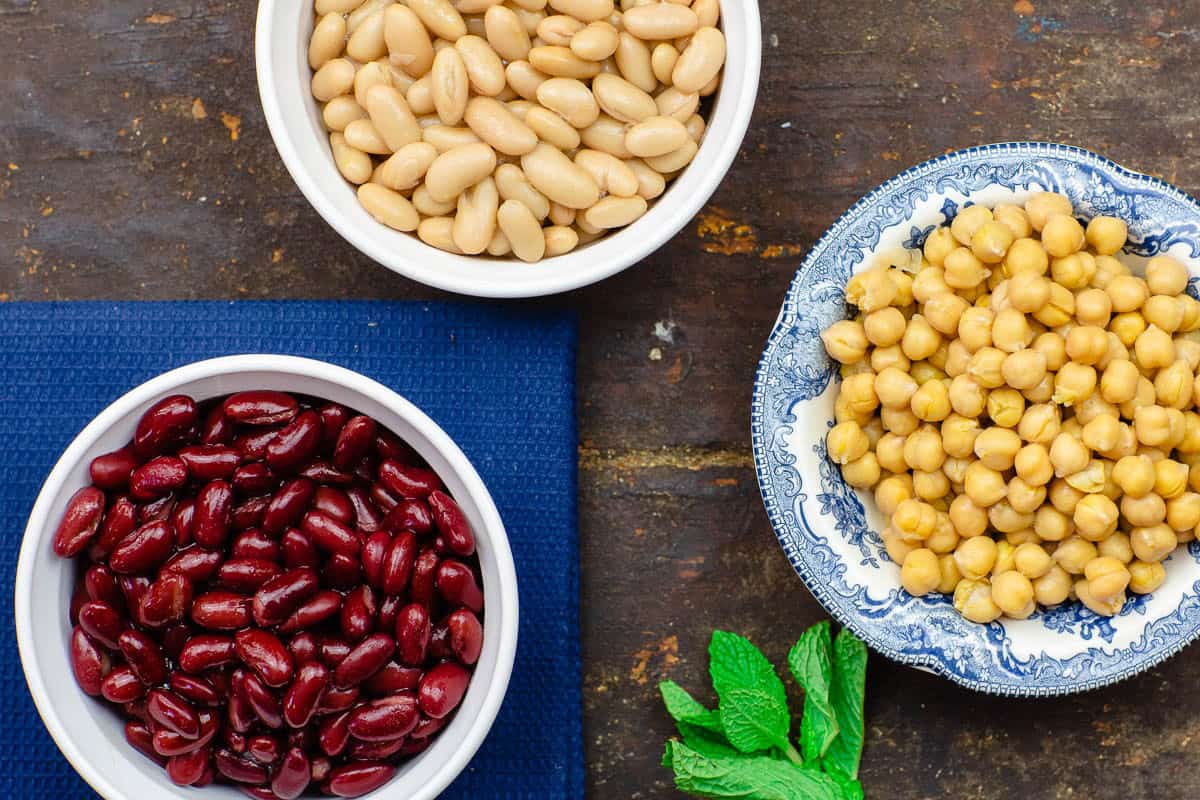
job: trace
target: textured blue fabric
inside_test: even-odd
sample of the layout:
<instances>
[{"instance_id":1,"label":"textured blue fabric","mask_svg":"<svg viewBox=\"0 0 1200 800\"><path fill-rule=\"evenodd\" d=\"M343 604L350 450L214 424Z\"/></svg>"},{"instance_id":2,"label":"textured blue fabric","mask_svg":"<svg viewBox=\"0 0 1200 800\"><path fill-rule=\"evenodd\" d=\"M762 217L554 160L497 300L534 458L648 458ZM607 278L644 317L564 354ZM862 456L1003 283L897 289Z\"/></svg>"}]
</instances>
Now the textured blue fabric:
<instances>
[{"instance_id":1,"label":"textured blue fabric","mask_svg":"<svg viewBox=\"0 0 1200 800\"><path fill-rule=\"evenodd\" d=\"M578 603L578 549L576 519L576 437L574 419L575 320L569 315L482 305L316 301L308 302L37 303L0 304L0 437L6 453L0 465L0 697L0 797L66 800L96 797L63 759L42 726L24 684L15 642L11 601L17 554L26 518L44 478L65 446L96 413L130 388L163 371L203 358L240 353L273 352L324 359L380 380L420 406L456 440L476 466L493 495L511 537L521 591L520 641L511 686L495 727L471 765L443 797L480 799L577 798L583 795Z\"/></svg>"}]
</instances>

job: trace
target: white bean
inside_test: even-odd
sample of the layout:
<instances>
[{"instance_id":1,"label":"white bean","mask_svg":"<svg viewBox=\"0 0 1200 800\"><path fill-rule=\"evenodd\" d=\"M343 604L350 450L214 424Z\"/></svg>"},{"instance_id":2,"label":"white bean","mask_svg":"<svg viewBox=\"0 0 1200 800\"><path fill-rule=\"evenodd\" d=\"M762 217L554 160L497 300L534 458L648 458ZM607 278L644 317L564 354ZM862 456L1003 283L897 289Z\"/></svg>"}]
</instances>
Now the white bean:
<instances>
[{"instance_id":1,"label":"white bean","mask_svg":"<svg viewBox=\"0 0 1200 800\"><path fill-rule=\"evenodd\" d=\"M423 130L423 140L435 147L440 154L464 145L476 143L482 141L470 128L458 126L447 126L439 124L428 125Z\"/></svg>"},{"instance_id":2,"label":"white bean","mask_svg":"<svg viewBox=\"0 0 1200 800\"><path fill-rule=\"evenodd\" d=\"M654 40L668 40L693 34L699 27L699 19L693 10L685 6L668 3L656 3L639 6L625 11L622 18L624 29L634 36L645 41Z\"/></svg>"},{"instance_id":3,"label":"white bean","mask_svg":"<svg viewBox=\"0 0 1200 800\"><path fill-rule=\"evenodd\" d=\"M428 74L412 84L406 94L406 99L412 112L419 117L431 114L436 111L432 88L432 76Z\"/></svg>"},{"instance_id":4,"label":"white bean","mask_svg":"<svg viewBox=\"0 0 1200 800\"><path fill-rule=\"evenodd\" d=\"M432 66L435 54L428 31L417 15L409 7L396 3L385 9L385 41L392 63L414 78L419 78L427 74Z\"/></svg>"},{"instance_id":5,"label":"white bean","mask_svg":"<svg viewBox=\"0 0 1200 800\"><path fill-rule=\"evenodd\" d=\"M488 97L474 97L468 103L464 118L467 124L478 137L489 144L496 150L507 155L519 156L529 152L537 146L538 140L537 134L518 118L502 103Z\"/></svg>"},{"instance_id":6,"label":"white bean","mask_svg":"<svg viewBox=\"0 0 1200 800\"><path fill-rule=\"evenodd\" d=\"M511 245L502 230L497 229L487 247L487 253L495 257L501 257L507 255L512 252Z\"/></svg>"},{"instance_id":7,"label":"white bean","mask_svg":"<svg viewBox=\"0 0 1200 800\"><path fill-rule=\"evenodd\" d=\"M695 0L691 5L692 10L697 14L698 22L700 27L716 27L720 18L720 9L719 0Z\"/></svg>"},{"instance_id":8,"label":"white bean","mask_svg":"<svg viewBox=\"0 0 1200 800\"><path fill-rule=\"evenodd\" d=\"M350 37L346 45L346 52L349 57L360 63L372 61L387 54L384 31L384 15L381 8L373 13L359 25Z\"/></svg>"},{"instance_id":9,"label":"white bean","mask_svg":"<svg viewBox=\"0 0 1200 800\"><path fill-rule=\"evenodd\" d=\"M330 60L340 56L345 46L345 39L347 30L345 18L339 13L330 13L321 17L316 24L310 41L308 53L309 64L312 69L317 70Z\"/></svg>"},{"instance_id":10,"label":"white bean","mask_svg":"<svg viewBox=\"0 0 1200 800\"><path fill-rule=\"evenodd\" d=\"M536 133L540 140L559 148L565 152L573 150L581 144L581 133L556 113L540 106L534 106L527 111L524 121L527 126Z\"/></svg>"},{"instance_id":11,"label":"white bean","mask_svg":"<svg viewBox=\"0 0 1200 800\"><path fill-rule=\"evenodd\" d=\"M389 155L393 152L388 146L373 124L370 119L360 119L350 123L343 132L346 143L356 149L370 154L381 155Z\"/></svg>"},{"instance_id":12,"label":"white bean","mask_svg":"<svg viewBox=\"0 0 1200 800\"><path fill-rule=\"evenodd\" d=\"M631 197L638 194L639 180L633 171L621 160L610 154L595 150L584 149L575 154L574 163L588 172L603 192L612 195L623 197Z\"/></svg>"},{"instance_id":13,"label":"white bean","mask_svg":"<svg viewBox=\"0 0 1200 800\"><path fill-rule=\"evenodd\" d=\"M663 42L656 45L652 51L652 69L657 80L664 85L672 85L672 74L680 55L679 51L670 43Z\"/></svg>"},{"instance_id":14,"label":"white bean","mask_svg":"<svg viewBox=\"0 0 1200 800\"><path fill-rule=\"evenodd\" d=\"M642 160L634 158L624 162L635 175L638 181L638 195L648 200L656 199L664 193L666 186L666 180L662 175L648 166Z\"/></svg>"},{"instance_id":15,"label":"white bean","mask_svg":"<svg viewBox=\"0 0 1200 800\"><path fill-rule=\"evenodd\" d=\"M375 13L381 10L392 2L392 0L366 0L349 14L347 18L347 29L349 34L353 35L360 26Z\"/></svg>"},{"instance_id":16,"label":"white bean","mask_svg":"<svg viewBox=\"0 0 1200 800\"><path fill-rule=\"evenodd\" d=\"M506 68L506 77L509 84L522 98L531 101L535 100L537 91L541 84L551 77L536 69L527 61L511 61Z\"/></svg>"},{"instance_id":17,"label":"white bean","mask_svg":"<svg viewBox=\"0 0 1200 800\"><path fill-rule=\"evenodd\" d=\"M367 113L355 100L352 95L342 95L331 100L324 106L322 114L324 123L330 131L343 131L348 124L357 119L363 119L367 118Z\"/></svg>"},{"instance_id":18,"label":"white bean","mask_svg":"<svg viewBox=\"0 0 1200 800\"><path fill-rule=\"evenodd\" d=\"M446 202L441 202L433 199L426 186L422 183L413 191L412 202L417 211L423 216L445 216L455 211L457 204L456 198Z\"/></svg>"},{"instance_id":19,"label":"white bean","mask_svg":"<svg viewBox=\"0 0 1200 800\"><path fill-rule=\"evenodd\" d=\"M456 216L452 229L452 236L456 246L466 254L478 254L484 251L493 237L496 229L499 197L494 180L489 176L464 190L458 199Z\"/></svg>"},{"instance_id":20,"label":"white bean","mask_svg":"<svg viewBox=\"0 0 1200 800\"><path fill-rule=\"evenodd\" d=\"M643 158L658 157L677 150L690 140L686 127L673 117L653 116L633 126L627 133L625 141L626 146L633 155Z\"/></svg>"},{"instance_id":21,"label":"white bean","mask_svg":"<svg viewBox=\"0 0 1200 800\"><path fill-rule=\"evenodd\" d=\"M336 166L346 180L356 185L364 183L370 179L372 172L372 163L369 155L350 146L341 132L333 132L330 136L331 149Z\"/></svg>"},{"instance_id":22,"label":"white bean","mask_svg":"<svg viewBox=\"0 0 1200 800\"><path fill-rule=\"evenodd\" d=\"M356 69L352 62L344 58L338 58L327 61L314 75L311 84L311 90L313 95L318 101L325 102L348 92L354 84Z\"/></svg>"},{"instance_id":23,"label":"white bean","mask_svg":"<svg viewBox=\"0 0 1200 800\"><path fill-rule=\"evenodd\" d=\"M325 15L330 13L345 14L352 12L363 3L363 0L315 0L315 12L319 15Z\"/></svg>"},{"instance_id":24,"label":"white bean","mask_svg":"<svg viewBox=\"0 0 1200 800\"><path fill-rule=\"evenodd\" d=\"M626 146L626 138L627 132L625 124L605 114L601 114L598 120L589 127L582 130L580 134L583 144L590 148L603 151L622 159L632 158L633 155Z\"/></svg>"},{"instance_id":25,"label":"white bean","mask_svg":"<svg viewBox=\"0 0 1200 800\"><path fill-rule=\"evenodd\" d=\"M560 12L584 21L589 22L606 19L612 14L615 8L613 0L549 0L550 7Z\"/></svg>"},{"instance_id":26,"label":"white bean","mask_svg":"<svg viewBox=\"0 0 1200 800\"><path fill-rule=\"evenodd\" d=\"M620 42L614 56L616 62L623 77L638 88L648 93L654 91L658 84L653 72L651 51L643 41L623 30L620 36Z\"/></svg>"},{"instance_id":27,"label":"white bean","mask_svg":"<svg viewBox=\"0 0 1200 800\"><path fill-rule=\"evenodd\" d=\"M544 229L545 244L545 257L552 257L563 255L575 249L579 243L579 236L572 228L563 226L552 226Z\"/></svg>"},{"instance_id":28,"label":"white bean","mask_svg":"<svg viewBox=\"0 0 1200 800\"><path fill-rule=\"evenodd\" d=\"M599 198L599 188L588 173L573 163L562 151L543 143L521 158L521 165L530 182L543 194L551 200L573 208L590 208Z\"/></svg>"},{"instance_id":29,"label":"white bean","mask_svg":"<svg viewBox=\"0 0 1200 800\"><path fill-rule=\"evenodd\" d=\"M513 253L522 260L531 263L541 260L545 254L546 244L541 224L527 206L516 200L506 200L498 210L497 221L501 230L510 244Z\"/></svg>"},{"instance_id":30,"label":"white bean","mask_svg":"<svg viewBox=\"0 0 1200 800\"><path fill-rule=\"evenodd\" d=\"M384 186L374 183L367 183L360 186L357 192L359 201L367 212L378 221L396 230L407 232L415 231L420 221L420 216L410 201L402 195Z\"/></svg>"},{"instance_id":31,"label":"white bean","mask_svg":"<svg viewBox=\"0 0 1200 800\"><path fill-rule=\"evenodd\" d=\"M500 5L505 0L453 0L453 5L461 14L468 15L481 14L493 7Z\"/></svg>"},{"instance_id":32,"label":"white bean","mask_svg":"<svg viewBox=\"0 0 1200 800\"><path fill-rule=\"evenodd\" d=\"M552 224L562 226L569 226L575 223L577 216L577 210L557 203L553 203L550 208L549 219Z\"/></svg>"},{"instance_id":33,"label":"white bean","mask_svg":"<svg viewBox=\"0 0 1200 800\"><path fill-rule=\"evenodd\" d=\"M541 40L541 44L556 46L569 46L573 36L585 27L584 23L570 16L562 15L547 16L538 25L536 35Z\"/></svg>"},{"instance_id":34,"label":"white bean","mask_svg":"<svg viewBox=\"0 0 1200 800\"><path fill-rule=\"evenodd\" d=\"M486 38L494 50L506 61L511 62L525 59L531 46L530 39L519 18L513 10L503 5L497 5L488 9L484 19Z\"/></svg>"},{"instance_id":35,"label":"white bean","mask_svg":"<svg viewBox=\"0 0 1200 800\"><path fill-rule=\"evenodd\" d=\"M726 42L723 34L717 28L702 28L693 35L690 46L680 55L671 77L671 84L683 93L698 92L702 89L718 75L724 63L726 54Z\"/></svg>"},{"instance_id":36,"label":"white bean","mask_svg":"<svg viewBox=\"0 0 1200 800\"><path fill-rule=\"evenodd\" d=\"M596 98L586 84L573 78L552 78L539 85L537 92L537 100L545 107L555 112L575 128L584 128L594 123L599 116L600 108Z\"/></svg>"},{"instance_id":37,"label":"white bean","mask_svg":"<svg viewBox=\"0 0 1200 800\"><path fill-rule=\"evenodd\" d=\"M580 58L567 47L563 46L535 46L529 52L529 61L536 69L553 76L583 79L595 77L601 70L600 65Z\"/></svg>"},{"instance_id":38,"label":"white bean","mask_svg":"<svg viewBox=\"0 0 1200 800\"><path fill-rule=\"evenodd\" d=\"M609 196L604 198L583 213L583 219L586 224L598 229L610 229L627 226L645 214L647 210L647 201L640 196L626 197Z\"/></svg>"},{"instance_id":39,"label":"white bean","mask_svg":"<svg viewBox=\"0 0 1200 800\"><path fill-rule=\"evenodd\" d=\"M676 150L660 156L645 158L647 165L665 175L681 170L689 164L695 156L699 148L697 143L688 138L684 144Z\"/></svg>"},{"instance_id":40,"label":"white bean","mask_svg":"<svg viewBox=\"0 0 1200 800\"><path fill-rule=\"evenodd\" d=\"M467 188L474 185L493 173L497 164L496 152L488 145L483 143L471 143L453 149L439 155L430 167L425 176L425 183L434 199L445 202L459 195Z\"/></svg>"},{"instance_id":41,"label":"white bean","mask_svg":"<svg viewBox=\"0 0 1200 800\"><path fill-rule=\"evenodd\" d=\"M431 86L435 108L442 121L448 125L455 125L462 120L468 99L469 89L469 81L464 62L459 52L454 47L446 47L436 54L431 73Z\"/></svg>"},{"instance_id":42,"label":"white bean","mask_svg":"<svg viewBox=\"0 0 1200 800\"><path fill-rule=\"evenodd\" d=\"M500 58L484 38L473 35L467 35L459 38L455 45L464 63L470 82L476 93L487 96L496 96L505 88L506 82L504 66Z\"/></svg>"},{"instance_id":43,"label":"white bean","mask_svg":"<svg viewBox=\"0 0 1200 800\"><path fill-rule=\"evenodd\" d=\"M367 92L367 110L374 126L392 153L408 144L422 140L422 131L403 94L397 88L379 85L372 87Z\"/></svg>"},{"instance_id":44,"label":"white bean","mask_svg":"<svg viewBox=\"0 0 1200 800\"><path fill-rule=\"evenodd\" d=\"M421 221L417 230L418 237L427 244L438 249L455 254L463 254L455 244L453 238L453 227L454 221L452 217L441 216L427 218Z\"/></svg>"},{"instance_id":45,"label":"white bean","mask_svg":"<svg viewBox=\"0 0 1200 800\"><path fill-rule=\"evenodd\" d=\"M467 34L467 27L460 13L446 0L406 0L408 5L424 24L426 28L437 36L450 42L455 42L459 38Z\"/></svg>"},{"instance_id":46,"label":"white bean","mask_svg":"<svg viewBox=\"0 0 1200 800\"><path fill-rule=\"evenodd\" d=\"M404 146L381 164L377 176L378 182L395 191L406 191L420 184L432 164L438 156L437 150L430 144L423 142L415 142Z\"/></svg>"},{"instance_id":47,"label":"white bean","mask_svg":"<svg viewBox=\"0 0 1200 800\"><path fill-rule=\"evenodd\" d=\"M513 164L500 164L494 176L500 196L506 201L514 201L519 202L526 206L539 221L546 219L550 211L550 202L543 194L539 192L530 184L521 168Z\"/></svg>"},{"instance_id":48,"label":"white bean","mask_svg":"<svg viewBox=\"0 0 1200 800\"><path fill-rule=\"evenodd\" d=\"M592 90L600 107L613 118L626 123L638 123L657 115L658 110L653 97L625 79L615 75L602 74L593 79Z\"/></svg>"},{"instance_id":49,"label":"white bean","mask_svg":"<svg viewBox=\"0 0 1200 800\"><path fill-rule=\"evenodd\" d=\"M363 65L358 70L354 79L354 94L356 102L365 109L366 105L366 96L369 89L377 85L392 86L392 73L390 69L377 61L373 61Z\"/></svg>"},{"instance_id":50,"label":"white bean","mask_svg":"<svg viewBox=\"0 0 1200 800\"><path fill-rule=\"evenodd\" d=\"M698 93L683 94L673 87L665 90L658 95L655 100L659 115L672 117L683 123L694 114L699 106L700 97Z\"/></svg>"}]
</instances>

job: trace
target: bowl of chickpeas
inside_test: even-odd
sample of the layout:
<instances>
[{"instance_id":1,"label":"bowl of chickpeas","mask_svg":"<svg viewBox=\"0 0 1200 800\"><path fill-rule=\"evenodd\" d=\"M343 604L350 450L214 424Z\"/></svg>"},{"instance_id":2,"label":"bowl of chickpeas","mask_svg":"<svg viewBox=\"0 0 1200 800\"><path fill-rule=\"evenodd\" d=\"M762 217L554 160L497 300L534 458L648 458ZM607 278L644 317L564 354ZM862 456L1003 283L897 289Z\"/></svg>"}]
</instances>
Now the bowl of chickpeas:
<instances>
[{"instance_id":1,"label":"bowl of chickpeas","mask_svg":"<svg viewBox=\"0 0 1200 800\"><path fill-rule=\"evenodd\" d=\"M340 235L373 260L411 279L449 291L485 297L529 297L568 291L611 276L648 256L688 223L717 188L736 156L748 126L757 93L761 54L760 19L755 0L261 0L255 38L258 79L265 117L284 164L309 202Z\"/></svg>"},{"instance_id":2,"label":"bowl of chickpeas","mask_svg":"<svg viewBox=\"0 0 1200 800\"><path fill-rule=\"evenodd\" d=\"M757 471L766 508L789 561L829 611L880 652L984 692L1011 695L1056 695L1096 688L1151 668L1200 635L1200 298L1194 285L1200 270L1200 204L1179 189L1079 148L1023 141L953 152L911 168L861 199L818 241L797 273L764 353L755 386L752 429Z\"/></svg>"}]
</instances>

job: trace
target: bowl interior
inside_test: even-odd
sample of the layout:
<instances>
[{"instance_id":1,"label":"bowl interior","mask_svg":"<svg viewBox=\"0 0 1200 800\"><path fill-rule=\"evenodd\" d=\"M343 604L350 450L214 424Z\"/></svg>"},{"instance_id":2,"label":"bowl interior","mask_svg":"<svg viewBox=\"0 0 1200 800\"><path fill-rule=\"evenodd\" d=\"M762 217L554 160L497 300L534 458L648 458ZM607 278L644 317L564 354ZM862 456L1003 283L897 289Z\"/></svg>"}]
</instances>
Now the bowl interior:
<instances>
[{"instance_id":1,"label":"bowl interior","mask_svg":"<svg viewBox=\"0 0 1200 800\"><path fill-rule=\"evenodd\" d=\"M690 221L714 191L734 160L749 122L757 90L761 52L761 38L757 0L722 0L722 25L729 44L724 76L700 151L693 162L652 205L646 215L629 227L568 254L530 265L514 260L457 256L427 246L413 235L394 231L375 221L358 203L354 188L336 171L318 106L309 90L311 71L307 62L307 44L314 23L310 3L291 0L262 0L259 5L256 41L260 94L273 138L290 173L311 204L349 242L376 261L412 279L454 292L491 297L522 297L556 293L587 285L623 270L658 248Z\"/></svg>"},{"instance_id":2,"label":"bowl interior","mask_svg":"<svg viewBox=\"0 0 1200 800\"><path fill-rule=\"evenodd\" d=\"M507 686L515 649L517 607L515 577L507 540L496 509L474 469L448 437L419 410L383 386L342 368L304 359L276 356L240 356L193 364L159 377L126 395L103 412L72 443L47 480L33 510L23 544L17 584L17 618L24 670L39 711L61 750L93 788L111 800L157 796L192 796L197 791L172 785L164 771L131 748L123 737L123 721L105 702L88 697L76 686L69 661L70 628L66 613L75 577L75 564L55 557L49 543L68 498L88 480L88 465L93 457L123 446L131 437L138 418L150 405L168 394L183 393L200 400L251 388L269 388L307 394L340 403L372 417L408 442L437 472L470 520L476 535L487 600L484 645L472 683L453 721L429 749L403 766L393 781L371 795L430 799L449 783L475 752L493 721ZM195 796L233 799L245 796L232 788L211 786Z\"/></svg>"},{"instance_id":3,"label":"bowl interior","mask_svg":"<svg viewBox=\"0 0 1200 800\"><path fill-rule=\"evenodd\" d=\"M1178 549L1168 562L1166 584L1149 596L1132 595L1120 615L1108 620L1075 603L1040 612L1025 621L1008 620L980 627L961 618L944 595L913 598L899 589L899 569L888 557L877 533L887 524L870 494L849 488L825 452L824 436L833 423L837 366L826 357L818 334L847 313L843 289L851 273L874 264L874 253L921 246L925 236L967 204L1021 203L1035 191L1052 190L1067 193L1081 218L1105 212L1128 221L1131 241L1122 259L1137 266L1148 257L1165 251L1186 263L1194 276L1200 274L1200 251L1194 235L1200 228L1200 206L1184 193L1156 179L1132 173L1093 153L1057 145L1017 143L963 150L917 166L873 191L845 214L812 249L793 282L759 367L752 413L753 440L760 485L769 514L785 552L810 589L832 613L881 652L900 661L928 668L975 689L1006 694L1059 694L1092 688L1141 671L1172 654L1200 633L1200 548L1194 543Z\"/></svg>"}]
</instances>

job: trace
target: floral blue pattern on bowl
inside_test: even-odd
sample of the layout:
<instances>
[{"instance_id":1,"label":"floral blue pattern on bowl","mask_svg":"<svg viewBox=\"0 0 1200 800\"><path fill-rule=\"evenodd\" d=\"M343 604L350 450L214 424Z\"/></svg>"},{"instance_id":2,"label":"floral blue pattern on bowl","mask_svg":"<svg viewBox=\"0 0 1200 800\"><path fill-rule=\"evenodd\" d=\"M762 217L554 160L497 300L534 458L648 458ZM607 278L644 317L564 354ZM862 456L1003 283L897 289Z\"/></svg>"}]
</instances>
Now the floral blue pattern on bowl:
<instances>
[{"instance_id":1,"label":"floral blue pattern on bowl","mask_svg":"<svg viewBox=\"0 0 1200 800\"><path fill-rule=\"evenodd\" d=\"M1132 172L1092 152L1063 145L1023 142L990 145L954 152L917 165L872 191L844 214L813 247L794 278L759 365L752 404L752 437L757 475L766 509L785 554L811 591L833 616L887 657L934 672L973 689L1003 695L1048 696L1094 689L1147 670L1180 650L1200 634L1200 545L1178 549L1166 562L1167 582L1150 596L1132 595L1117 618L1103 618L1075 602L1035 614L1031 619L978 625L961 618L945 595L914 598L899 588L899 569L887 556L878 533L885 523L869 494L849 488L825 452L824 436L833 423L836 366L827 358L818 334L847 313L843 288L852 273L870 264L870 255L882 250L919 247L933 227L946 223L965 205L1024 201L1032 193L1049 189L1067 194L1083 219L1102 212L1128 221L1131 241L1125 252L1136 260L1167 252L1185 262L1194 276L1200 273L1200 203L1158 178Z\"/></svg>"}]
</instances>

